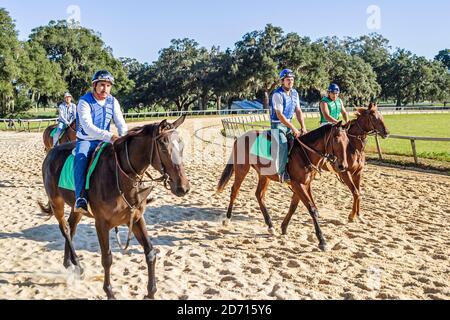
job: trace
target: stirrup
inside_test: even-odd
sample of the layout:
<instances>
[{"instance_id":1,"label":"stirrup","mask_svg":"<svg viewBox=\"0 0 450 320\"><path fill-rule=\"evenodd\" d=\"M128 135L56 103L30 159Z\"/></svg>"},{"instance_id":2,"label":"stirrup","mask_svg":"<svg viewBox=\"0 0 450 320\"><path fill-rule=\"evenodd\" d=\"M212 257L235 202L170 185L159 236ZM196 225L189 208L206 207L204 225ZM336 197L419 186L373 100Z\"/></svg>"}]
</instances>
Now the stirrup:
<instances>
[{"instance_id":1,"label":"stirrup","mask_svg":"<svg viewBox=\"0 0 450 320\"><path fill-rule=\"evenodd\" d=\"M78 198L75 203L74 211L77 212L88 212L88 204L86 199L84 198Z\"/></svg>"}]
</instances>

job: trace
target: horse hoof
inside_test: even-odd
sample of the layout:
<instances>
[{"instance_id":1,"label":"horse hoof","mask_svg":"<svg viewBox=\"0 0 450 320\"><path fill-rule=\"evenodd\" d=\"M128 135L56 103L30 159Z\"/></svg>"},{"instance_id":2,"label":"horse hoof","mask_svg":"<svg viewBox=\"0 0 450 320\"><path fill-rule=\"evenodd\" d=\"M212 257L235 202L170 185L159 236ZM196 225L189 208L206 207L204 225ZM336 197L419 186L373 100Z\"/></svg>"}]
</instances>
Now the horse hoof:
<instances>
[{"instance_id":1,"label":"horse hoof","mask_svg":"<svg viewBox=\"0 0 450 320\"><path fill-rule=\"evenodd\" d=\"M84 279L84 269L80 266L75 266L75 270L74 272L81 278L79 279Z\"/></svg>"},{"instance_id":2,"label":"horse hoof","mask_svg":"<svg viewBox=\"0 0 450 320\"><path fill-rule=\"evenodd\" d=\"M268 230L269 234L273 236L277 236L277 233L275 229L273 228L269 228Z\"/></svg>"},{"instance_id":3,"label":"horse hoof","mask_svg":"<svg viewBox=\"0 0 450 320\"><path fill-rule=\"evenodd\" d=\"M355 221L353 217L351 215L348 219L349 224L350 223L354 223Z\"/></svg>"},{"instance_id":4,"label":"horse hoof","mask_svg":"<svg viewBox=\"0 0 450 320\"><path fill-rule=\"evenodd\" d=\"M155 300L154 295L154 294L150 295L146 295L144 298L144 300Z\"/></svg>"},{"instance_id":5,"label":"horse hoof","mask_svg":"<svg viewBox=\"0 0 450 320\"><path fill-rule=\"evenodd\" d=\"M228 227L231 223L231 219L226 219L222 222L223 226Z\"/></svg>"},{"instance_id":6,"label":"horse hoof","mask_svg":"<svg viewBox=\"0 0 450 320\"><path fill-rule=\"evenodd\" d=\"M321 244L320 243L319 248L322 252L327 252L328 248L327 250L327 245L325 244Z\"/></svg>"}]
</instances>

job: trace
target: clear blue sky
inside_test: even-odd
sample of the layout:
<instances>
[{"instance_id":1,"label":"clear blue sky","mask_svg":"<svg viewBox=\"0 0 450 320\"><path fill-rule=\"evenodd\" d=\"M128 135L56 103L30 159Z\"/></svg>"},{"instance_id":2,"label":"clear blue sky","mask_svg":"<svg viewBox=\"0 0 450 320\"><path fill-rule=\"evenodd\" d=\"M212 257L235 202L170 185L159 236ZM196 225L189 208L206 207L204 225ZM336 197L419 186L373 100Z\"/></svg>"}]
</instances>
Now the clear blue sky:
<instances>
[{"instance_id":1,"label":"clear blue sky","mask_svg":"<svg viewBox=\"0 0 450 320\"><path fill-rule=\"evenodd\" d=\"M34 27L45 25L51 20L68 19L71 15L68 11L69 6L75 5L80 8L81 25L101 33L106 44L113 48L115 57L131 57L143 62L151 62L157 59L159 50L169 45L171 38L191 38L208 48L217 44L223 49L233 46L245 33L255 30L262 30L267 23L282 27L285 32L294 32L315 39L326 36L350 36L355 37L372 32L378 32L390 40L393 47L407 48L416 54L432 58L442 49L450 47L450 36L448 20L450 16L450 1L446 0L409 1L403 0L390 1L384 0L343 0L335 1L287 0L281 1L255 0L168 0L148 1L130 0L126 1L50 0L33 1L29 0L0 0L0 6L8 10L15 21L20 40L26 40ZM371 4L380 8L380 30L368 29L367 22L370 15L366 11Z\"/></svg>"}]
</instances>

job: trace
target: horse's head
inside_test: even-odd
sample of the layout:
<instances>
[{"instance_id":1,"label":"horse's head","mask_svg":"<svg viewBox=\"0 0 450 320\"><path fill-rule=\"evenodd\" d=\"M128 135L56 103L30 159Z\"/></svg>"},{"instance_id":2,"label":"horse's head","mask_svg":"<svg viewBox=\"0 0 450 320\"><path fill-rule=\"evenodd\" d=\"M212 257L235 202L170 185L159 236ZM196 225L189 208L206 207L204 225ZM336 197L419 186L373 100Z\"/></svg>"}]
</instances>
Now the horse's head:
<instances>
[{"instance_id":1,"label":"horse's head","mask_svg":"<svg viewBox=\"0 0 450 320\"><path fill-rule=\"evenodd\" d=\"M346 131L342 125L342 120L340 122L332 126L328 145L330 145L331 153L327 149L326 152L333 156L334 160L335 160L333 164L336 170L340 172L346 171L348 169L347 152L347 148L349 144L349 140Z\"/></svg>"},{"instance_id":2,"label":"horse's head","mask_svg":"<svg viewBox=\"0 0 450 320\"><path fill-rule=\"evenodd\" d=\"M362 108L357 109L358 124L361 128L363 130L368 133L374 132L378 133L383 139L387 139L390 133L385 124L383 117L379 111L376 103L370 103L368 109Z\"/></svg>"},{"instance_id":3,"label":"horse's head","mask_svg":"<svg viewBox=\"0 0 450 320\"><path fill-rule=\"evenodd\" d=\"M184 123L186 116L183 116L173 123L169 123L166 119L159 124L158 131L158 135L155 142L155 155L153 158L152 164L155 168L168 176L168 183L173 194L180 197L186 195L190 189L190 184L185 173L183 161L183 156L184 144L182 139L176 129Z\"/></svg>"}]
</instances>

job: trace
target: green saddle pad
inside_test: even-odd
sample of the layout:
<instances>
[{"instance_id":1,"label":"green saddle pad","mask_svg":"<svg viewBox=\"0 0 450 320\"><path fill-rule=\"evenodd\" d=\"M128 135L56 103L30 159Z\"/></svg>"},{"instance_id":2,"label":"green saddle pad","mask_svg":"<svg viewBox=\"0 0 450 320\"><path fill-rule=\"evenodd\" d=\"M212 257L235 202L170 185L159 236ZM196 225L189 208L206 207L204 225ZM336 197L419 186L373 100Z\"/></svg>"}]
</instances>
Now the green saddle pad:
<instances>
[{"instance_id":1,"label":"green saddle pad","mask_svg":"<svg viewBox=\"0 0 450 320\"><path fill-rule=\"evenodd\" d=\"M54 137L57 131L57 128L55 128L51 131L50 136L53 138Z\"/></svg>"},{"instance_id":2,"label":"green saddle pad","mask_svg":"<svg viewBox=\"0 0 450 320\"><path fill-rule=\"evenodd\" d=\"M75 191L74 168L73 169L74 161L75 156L71 153L67 159L61 173L58 186L61 188L72 191ZM98 152L96 153L95 158L92 164L89 168L86 179L86 190L90 190L90 179L98 163L99 159L101 155L108 143L103 143L100 148Z\"/></svg>"},{"instance_id":3,"label":"green saddle pad","mask_svg":"<svg viewBox=\"0 0 450 320\"><path fill-rule=\"evenodd\" d=\"M51 131L50 136L52 138L54 137L58 129L57 127L55 128ZM63 129L60 135L59 140L61 140L64 136L66 132L67 129Z\"/></svg>"},{"instance_id":4,"label":"green saddle pad","mask_svg":"<svg viewBox=\"0 0 450 320\"><path fill-rule=\"evenodd\" d=\"M256 156L259 157L272 161L273 159L271 155L271 148L272 142L268 140L267 135L266 133L258 135L250 151L251 154Z\"/></svg>"}]
</instances>

